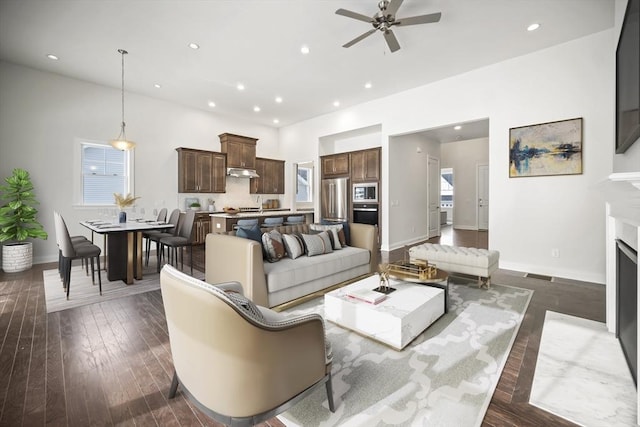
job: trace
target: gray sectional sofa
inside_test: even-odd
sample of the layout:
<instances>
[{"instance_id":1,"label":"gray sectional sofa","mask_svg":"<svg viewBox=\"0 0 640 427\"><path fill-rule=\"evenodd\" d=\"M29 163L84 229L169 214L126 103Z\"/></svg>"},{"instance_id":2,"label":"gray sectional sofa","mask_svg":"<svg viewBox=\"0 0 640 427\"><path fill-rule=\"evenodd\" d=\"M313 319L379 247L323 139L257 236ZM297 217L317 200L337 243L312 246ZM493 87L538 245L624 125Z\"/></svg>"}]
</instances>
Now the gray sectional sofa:
<instances>
[{"instance_id":1,"label":"gray sectional sofa","mask_svg":"<svg viewBox=\"0 0 640 427\"><path fill-rule=\"evenodd\" d=\"M205 281L212 284L230 281L242 283L244 294L258 305L269 307L273 307L322 290L347 280L378 271L377 228L366 224L349 223L350 241L349 246L329 253L310 257L305 255L295 259L285 258L273 263L264 260L262 245L256 241L236 236L234 231L208 234L206 240ZM309 224L275 227L279 232L287 234L300 233L310 234Z\"/></svg>"}]
</instances>

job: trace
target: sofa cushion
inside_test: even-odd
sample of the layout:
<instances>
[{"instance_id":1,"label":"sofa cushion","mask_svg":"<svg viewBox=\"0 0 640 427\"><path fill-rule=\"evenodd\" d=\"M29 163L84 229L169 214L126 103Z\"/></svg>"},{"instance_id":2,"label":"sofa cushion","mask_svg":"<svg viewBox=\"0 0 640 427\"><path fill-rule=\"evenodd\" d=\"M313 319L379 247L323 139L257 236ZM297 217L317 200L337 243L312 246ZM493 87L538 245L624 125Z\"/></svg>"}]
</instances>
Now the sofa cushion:
<instances>
[{"instance_id":1,"label":"sofa cushion","mask_svg":"<svg viewBox=\"0 0 640 427\"><path fill-rule=\"evenodd\" d=\"M333 251L331 241L327 231L323 231L317 234L301 234L306 247L306 252L308 257L330 253Z\"/></svg>"},{"instance_id":2,"label":"sofa cushion","mask_svg":"<svg viewBox=\"0 0 640 427\"><path fill-rule=\"evenodd\" d=\"M283 290L341 272L346 271L364 265L368 265L370 260L370 255L368 250L354 247L347 247L341 250L319 256L309 257L303 257L296 259L284 259L277 263L264 263L264 269L266 276L268 293L271 293Z\"/></svg>"},{"instance_id":3,"label":"sofa cushion","mask_svg":"<svg viewBox=\"0 0 640 427\"><path fill-rule=\"evenodd\" d=\"M317 231L327 231L331 233L330 236L332 239L332 248L335 250L341 249L342 247L346 245L342 224L333 225L319 224L310 224L310 229ZM342 239L341 237L339 232L342 232Z\"/></svg>"},{"instance_id":4,"label":"sofa cushion","mask_svg":"<svg viewBox=\"0 0 640 427\"><path fill-rule=\"evenodd\" d=\"M342 225L345 242L342 246L349 245L350 245L350 233L349 224L347 221L343 222L336 222L324 220L321 220L320 224L325 225Z\"/></svg>"},{"instance_id":5,"label":"sofa cushion","mask_svg":"<svg viewBox=\"0 0 640 427\"><path fill-rule=\"evenodd\" d=\"M262 231L258 225L254 225L250 226L239 226L236 232L236 236L254 240L262 244Z\"/></svg>"},{"instance_id":6,"label":"sofa cushion","mask_svg":"<svg viewBox=\"0 0 640 427\"><path fill-rule=\"evenodd\" d=\"M285 247L283 243L282 235L276 230L270 230L262 234L262 243L264 251L265 259L270 262L276 262L283 258L285 254Z\"/></svg>"},{"instance_id":7,"label":"sofa cushion","mask_svg":"<svg viewBox=\"0 0 640 427\"><path fill-rule=\"evenodd\" d=\"M282 236L286 251L288 257L292 259L296 259L305 253L305 248L304 243L301 236L296 234L283 234Z\"/></svg>"}]
</instances>

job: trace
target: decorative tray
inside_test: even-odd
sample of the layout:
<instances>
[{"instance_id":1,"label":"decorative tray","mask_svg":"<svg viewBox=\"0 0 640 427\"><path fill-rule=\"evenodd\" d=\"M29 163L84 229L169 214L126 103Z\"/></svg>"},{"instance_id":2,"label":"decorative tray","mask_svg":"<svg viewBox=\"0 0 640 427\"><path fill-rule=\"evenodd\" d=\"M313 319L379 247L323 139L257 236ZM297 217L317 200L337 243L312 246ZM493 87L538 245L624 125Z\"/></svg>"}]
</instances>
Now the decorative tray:
<instances>
[{"instance_id":1,"label":"decorative tray","mask_svg":"<svg viewBox=\"0 0 640 427\"><path fill-rule=\"evenodd\" d=\"M426 282L438 279L438 271L436 267L423 260L417 260L412 263L405 261L400 261L387 264L384 268L388 276L396 279L414 282Z\"/></svg>"}]
</instances>

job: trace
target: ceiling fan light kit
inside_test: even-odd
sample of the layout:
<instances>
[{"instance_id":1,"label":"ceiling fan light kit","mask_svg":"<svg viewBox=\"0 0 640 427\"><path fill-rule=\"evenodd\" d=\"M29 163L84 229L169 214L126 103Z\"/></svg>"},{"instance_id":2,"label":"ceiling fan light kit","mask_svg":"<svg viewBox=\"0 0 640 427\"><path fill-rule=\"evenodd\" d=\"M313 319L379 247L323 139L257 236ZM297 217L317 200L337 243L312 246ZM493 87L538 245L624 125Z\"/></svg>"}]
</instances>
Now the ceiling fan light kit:
<instances>
[{"instance_id":1,"label":"ceiling fan light kit","mask_svg":"<svg viewBox=\"0 0 640 427\"><path fill-rule=\"evenodd\" d=\"M381 0L378 4L379 11L371 17L355 12L344 9L340 9L336 10L336 14L369 23L373 26L373 28L343 45L346 49L371 35L377 31L381 31L388 46L392 53L400 49L399 43L391 28L394 26L405 26L439 22L441 16L441 12L404 18L396 18L396 14L404 0Z\"/></svg>"}]
</instances>

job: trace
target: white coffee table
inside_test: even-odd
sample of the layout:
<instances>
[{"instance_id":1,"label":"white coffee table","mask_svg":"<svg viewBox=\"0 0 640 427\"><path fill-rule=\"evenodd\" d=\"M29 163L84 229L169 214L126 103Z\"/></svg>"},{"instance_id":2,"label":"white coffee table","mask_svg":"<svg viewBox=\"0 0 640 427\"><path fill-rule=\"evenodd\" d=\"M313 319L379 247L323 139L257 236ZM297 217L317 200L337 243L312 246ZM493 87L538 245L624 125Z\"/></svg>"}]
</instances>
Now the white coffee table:
<instances>
[{"instance_id":1,"label":"white coffee table","mask_svg":"<svg viewBox=\"0 0 640 427\"><path fill-rule=\"evenodd\" d=\"M388 345L397 350L401 350L435 321L445 313L445 297L443 289L394 279L389 279L390 286L396 289L383 301L375 305L348 297L348 292L352 289L373 289L379 286L379 278L377 274L325 294L324 301L324 314L326 319L341 326Z\"/></svg>"}]
</instances>

